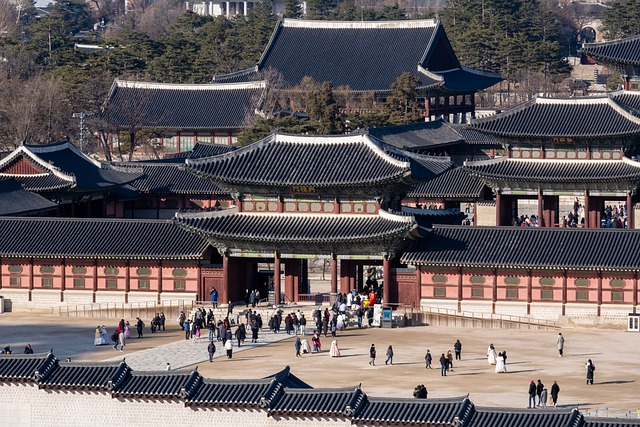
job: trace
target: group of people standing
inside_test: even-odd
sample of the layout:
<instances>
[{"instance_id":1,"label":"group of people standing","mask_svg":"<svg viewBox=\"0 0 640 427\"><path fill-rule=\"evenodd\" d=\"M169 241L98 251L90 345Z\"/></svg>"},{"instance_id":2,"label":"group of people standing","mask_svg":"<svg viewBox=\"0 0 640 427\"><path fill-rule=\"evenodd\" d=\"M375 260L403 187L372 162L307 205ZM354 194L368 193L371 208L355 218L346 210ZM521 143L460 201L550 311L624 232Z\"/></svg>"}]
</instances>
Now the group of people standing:
<instances>
[{"instance_id":1,"label":"group of people standing","mask_svg":"<svg viewBox=\"0 0 640 427\"><path fill-rule=\"evenodd\" d=\"M508 352L504 351L497 353L493 343L491 343L488 348L487 353L487 357L489 365L495 365L495 373L507 373L506 365L507 357L507 353Z\"/></svg>"},{"instance_id":2,"label":"group of people standing","mask_svg":"<svg viewBox=\"0 0 640 427\"><path fill-rule=\"evenodd\" d=\"M538 407L543 408L547 408L548 391L540 379L538 379L537 383L531 380L528 391L529 395L529 403L528 408L530 409ZM551 398L549 402L551 404L555 407L557 406L558 396L560 389L556 381L553 381L553 384L551 388ZM538 402L536 403L536 397Z\"/></svg>"}]
</instances>

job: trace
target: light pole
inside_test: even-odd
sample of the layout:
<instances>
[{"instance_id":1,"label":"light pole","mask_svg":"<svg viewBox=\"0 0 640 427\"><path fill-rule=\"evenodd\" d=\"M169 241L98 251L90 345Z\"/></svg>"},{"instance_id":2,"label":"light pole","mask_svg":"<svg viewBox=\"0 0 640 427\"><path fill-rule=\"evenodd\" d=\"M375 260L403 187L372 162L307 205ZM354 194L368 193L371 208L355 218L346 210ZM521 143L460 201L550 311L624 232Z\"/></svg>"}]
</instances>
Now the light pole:
<instances>
[{"instance_id":1,"label":"light pole","mask_svg":"<svg viewBox=\"0 0 640 427\"><path fill-rule=\"evenodd\" d=\"M86 112L81 112L79 113L73 113L72 117L75 118L79 118L80 120L79 129L80 127L80 150L83 151L83 147L86 139L86 119L88 115Z\"/></svg>"}]
</instances>

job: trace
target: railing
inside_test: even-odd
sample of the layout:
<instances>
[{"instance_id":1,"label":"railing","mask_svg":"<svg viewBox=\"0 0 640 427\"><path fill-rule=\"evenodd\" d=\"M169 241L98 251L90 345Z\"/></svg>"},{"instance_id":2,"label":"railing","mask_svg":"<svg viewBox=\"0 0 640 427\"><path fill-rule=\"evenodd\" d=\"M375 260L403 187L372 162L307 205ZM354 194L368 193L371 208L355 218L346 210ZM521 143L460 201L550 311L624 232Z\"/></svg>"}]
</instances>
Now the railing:
<instances>
[{"instance_id":1,"label":"railing","mask_svg":"<svg viewBox=\"0 0 640 427\"><path fill-rule=\"evenodd\" d=\"M298 294L298 303L306 303L320 305L324 303L331 303L335 298L335 294L327 293L316 293L312 294Z\"/></svg>"},{"instance_id":2,"label":"railing","mask_svg":"<svg viewBox=\"0 0 640 427\"><path fill-rule=\"evenodd\" d=\"M538 319L534 318L500 314L487 313L483 312L476 312L458 311L453 309L432 307L423 307L422 311L427 313L440 314L456 317L468 318L484 320L496 320L535 325L551 328L559 328L559 325L555 322L543 319Z\"/></svg>"},{"instance_id":3,"label":"railing","mask_svg":"<svg viewBox=\"0 0 640 427\"><path fill-rule=\"evenodd\" d=\"M167 317L171 315L178 314L180 311L189 310L194 306L194 301L176 300L171 300L158 303L153 301L125 303L109 302L52 307L52 315L56 316L79 317L100 317L104 318L117 317L125 318L134 317L148 317L151 313L164 312Z\"/></svg>"},{"instance_id":4,"label":"railing","mask_svg":"<svg viewBox=\"0 0 640 427\"><path fill-rule=\"evenodd\" d=\"M628 418L635 419L640 418L640 408L634 411L614 408L602 407L597 407L596 410L588 411L580 411L585 417L614 418Z\"/></svg>"}]
</instances>

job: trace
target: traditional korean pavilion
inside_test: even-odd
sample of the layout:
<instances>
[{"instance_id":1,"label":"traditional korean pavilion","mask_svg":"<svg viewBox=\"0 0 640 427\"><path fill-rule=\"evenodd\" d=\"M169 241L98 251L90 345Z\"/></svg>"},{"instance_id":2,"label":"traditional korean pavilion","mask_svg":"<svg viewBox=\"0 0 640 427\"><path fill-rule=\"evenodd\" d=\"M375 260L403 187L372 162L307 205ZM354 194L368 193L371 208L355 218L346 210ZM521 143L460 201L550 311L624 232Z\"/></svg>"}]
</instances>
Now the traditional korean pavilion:
<instances>
[{"instance_id":1,"label":"traditional korean pavilion","mask_svg":"<svg viewBox=\"0 0 640 427\"><path fill-rule=\"evenodd\" d=\"M640 34L630 37L608 42L596 43L585 43L580 53L620 73L623 78L623 89L628 90L636 91L640 90Z\"/></svg>"},{"instance_id":2,"label":"traditional korean pavilion","mask_svg":"<svg viewBox=\"0 0 640 427\"><path fill-rule=\"evenodd\" d=\"M538 97L523 105L495 116L476 120L469 126L473 129L492 135L502 142L507 156L486 160L465 162L464 170L483 181L496 195L496 225L509 225L518 214L517 199L538 199L538 214L542 226L557 226L559 222L559 195L583 198L585 209L585 227L599 227L605 201L616 200L625 201L630 208L640 181L640 163L625 155L635 152L640 137L640 121L637 110L630 104L635 98L623 92L611 96L564 99ZM633 209L629 209L628 227L633 228Z\"/></svg>"},{"instance_id":3,"label":"traditional korean pavilion","mask_svg":"<svg viewBox=\"0 0 640 427\"><path fill-rule=\"evenodd\" d=\"M308 258L329 258L331 265L331 292L347 292L351 289L363 287L363 265L383 265L385 279L384 301L388 303L405 299L400 288L393 284L391 267L396 265L398 255L409 240L421 236L413 216L399 213L401 196L418 180L429 179L449 169L452 164L447 160L402 151L373 139L366 134L330 136L309 136L274 134L258 142L218 156L187 161L187 167L194 173L208 178L234 197L235 208L218 212L177 214L176 221L182 226L201 235L221 253L221 267L204 274L203 292L213 286L217 288L223 301L240 299L246 288L253 285L257 262L274 262L275 271L285 270L285 300L297 301L306 274ZM280 304L280 275L274 274L275 304ZM338 289L338 264L340 264L340 289Z\"/></svg>"},{"instance_id":4,"label":"traditional korean pavilion","mask_svg":"<svg viewBox=\"0 0 640 427\"><path fill-rule=\"evenodd\" d=\"M256 114L265 83L261 81L223 84L173 84L127 81L115 79L99 118L115 133L132 129L156 129L162 136L158 137L157 146L163 153L190 151L198 142L228 145L236 143L238 132L244 127L247 115Z\"/></svg>"},{"instance_id":5,"label":"traditional korean pavilion","mask_svg":"<svg viewBox=\"0 0 640 427\"><path fill-rule=\"evenodd\" d=\"M425 100L425 116L433 118L444 115L453 121L463 121L466 113L474 114L475 108L474 94L501 81L501 76L464 67L460 64L439 20L416 20L361 22L322 21L281 19L278 24L262 56L254 68L213 78L215 82L233 82L255 80L263 70L272 69L278 71L282 76L286 85L293 88L307 76L319 83L330 81L335 89L349 90L355 93L374 95L374 99L383 99L390 91L391 84L404 72L409 72L420 77L420 91Z\"/></svg>"}]
</instances>

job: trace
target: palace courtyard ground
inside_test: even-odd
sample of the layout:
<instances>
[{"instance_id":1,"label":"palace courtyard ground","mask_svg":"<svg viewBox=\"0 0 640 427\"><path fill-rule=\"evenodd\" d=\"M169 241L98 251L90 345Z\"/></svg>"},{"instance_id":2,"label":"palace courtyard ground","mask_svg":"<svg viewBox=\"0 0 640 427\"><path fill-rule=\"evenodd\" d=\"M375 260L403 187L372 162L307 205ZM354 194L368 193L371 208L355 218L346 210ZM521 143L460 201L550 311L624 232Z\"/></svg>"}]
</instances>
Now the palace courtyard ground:
<instances>
[{"instance_id":1,"label":"palace courtyard ground","mask_svg":"<svg viewBox=\"0 0 640 427\"><path fill-rule=\"evenodd\" d=\"M343 357L333 358L328 354L332 337L322 338L323 352L295 358L294 335L262 333L259 340L270 344L249 348L235 349L233 360L226 359L220 342L214 363L208 363L206 340L198 344L185 340L174 319L167 319L167 332L151 334L147 327L145 339L130 339L124 352L114 352L111 346L92 346L95 326L105 324L111 330L118 320L57 317L24 313L0 314L0 346L11 345L14 352L21 353L28 342L36 352L46 352L53 348L54 354L61 360L71 357L73 361L96 361L124 358L135 369L160 369L169 361L175 369L191 369L197 365L202 376L214 378L261 378L272 374L289 365L294 374L316 388L354 387L360 384L366 393L373 396L411 397L413 388L420 383L427 386L430 398L468 395L476 405L523 408L527 406L527 389L530 381L541 379L548 390L555 379L561 388L559 406L574 407L604 416L640 415L635 412L640 408L640 334L616 329L566 328L561 330L565 338L565 357L559 358L556 343L558 331L490 330L463 328L412 327L393 329L351 329L338 333L337 339ZM452 350L456 338L463 343L462 362L454 362L454 371L443 378L440 374L438 359L441 353ZM487 362L486 349L492 342L498 351L508 351L507 374L497 374ZM586 386L584 364L590 357L597 364L594 386ZM394 350L394 366L385 366L385 351L390 344ZM376 366L369 366L369 347L373 342L377 346ZM424 355L428 347L433 355L433 370L425 370Z\"/></svg>"}]
</instances>

